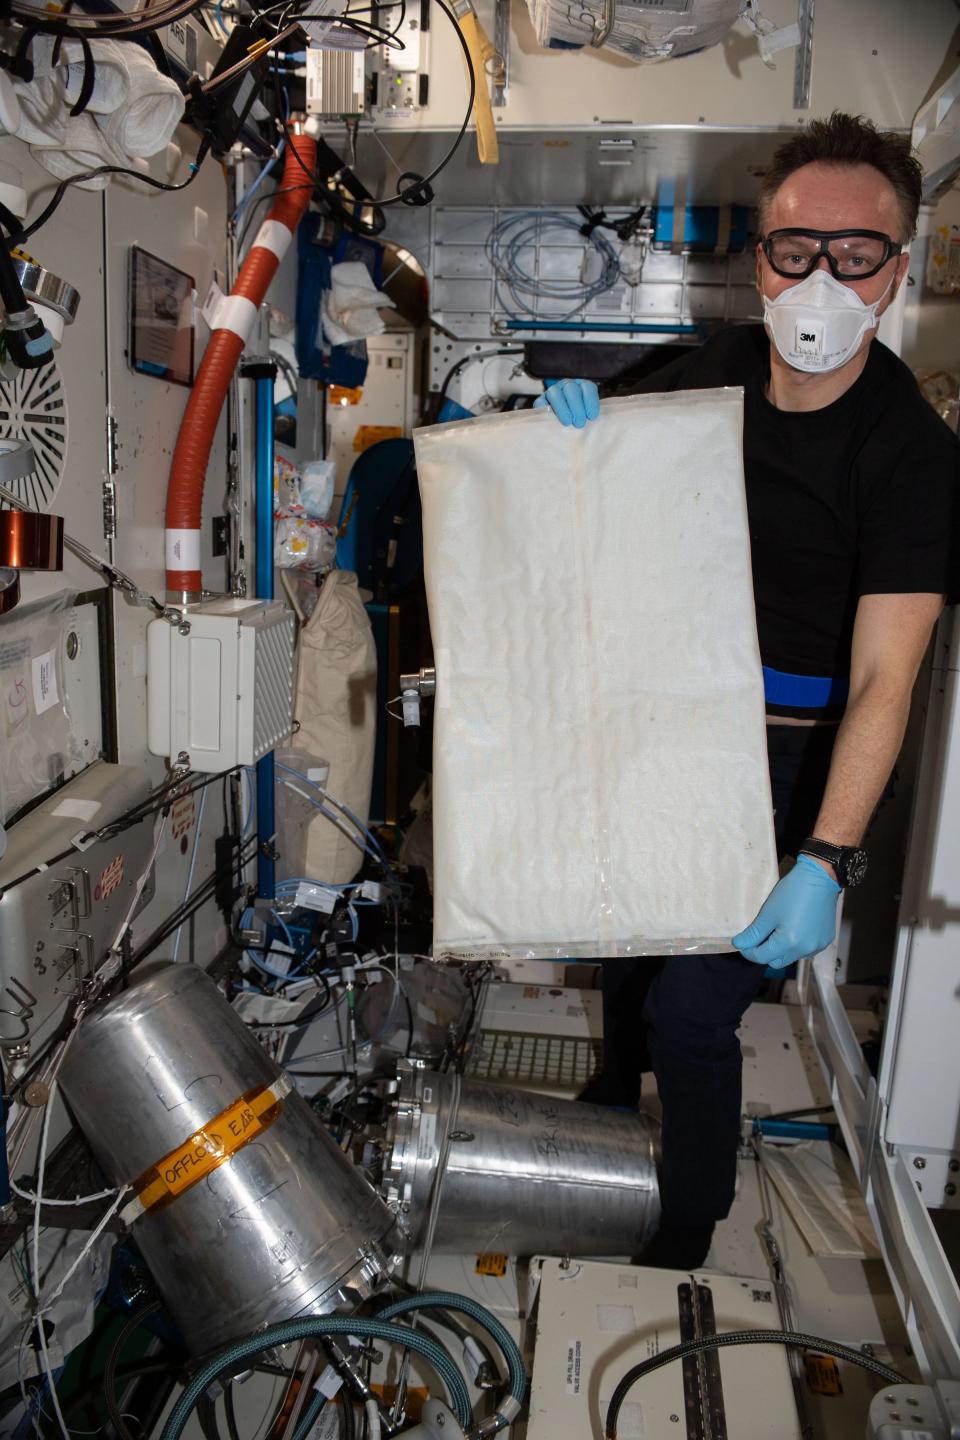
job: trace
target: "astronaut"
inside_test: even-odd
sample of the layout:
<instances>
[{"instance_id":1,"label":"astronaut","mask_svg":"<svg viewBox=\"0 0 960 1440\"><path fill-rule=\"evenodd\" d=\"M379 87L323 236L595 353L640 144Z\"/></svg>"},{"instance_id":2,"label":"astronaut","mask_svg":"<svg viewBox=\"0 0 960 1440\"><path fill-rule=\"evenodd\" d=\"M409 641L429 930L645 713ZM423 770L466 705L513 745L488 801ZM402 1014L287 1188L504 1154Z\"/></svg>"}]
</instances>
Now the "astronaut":
<instances>
[{"instance_id":1,"label":"astronaut","mask_svg":"<svg viewBox=\"0 0 960 1440\"><path fill-rule=\"evenodd\" d=\"M960 594L957 440L921 395L907 366L876 338L876 326L904 281L920 202L922 172L905 137L883 133L863 119L836 112L780 146L761 184L756 268L764 324L731 326L645 379L634 391L668 391L731 385L745 388L744 463L758 632L764 673L775 828L781 857L795 857L751 923L732 939L733 953L603 962L604 1069L580 1098L613 1105L636 1105L642 1069L653 1069L663 1107L662 1227L643 1260L680 1269L704 1263L715 1222L727 1215L733 1200L741 1107L741 1057L737 1028L768 967L778 971L827 947L835 936L838 892L863 880L868 864L862 841L902 744L917 672L942 607ZM598 389L590 381L566 380L550 386L537 405L549 405L563 424L580 428L600 415ZM637 1026L642 1014L645 1047L638 1061Z\"/></svg>"}]
</instances>

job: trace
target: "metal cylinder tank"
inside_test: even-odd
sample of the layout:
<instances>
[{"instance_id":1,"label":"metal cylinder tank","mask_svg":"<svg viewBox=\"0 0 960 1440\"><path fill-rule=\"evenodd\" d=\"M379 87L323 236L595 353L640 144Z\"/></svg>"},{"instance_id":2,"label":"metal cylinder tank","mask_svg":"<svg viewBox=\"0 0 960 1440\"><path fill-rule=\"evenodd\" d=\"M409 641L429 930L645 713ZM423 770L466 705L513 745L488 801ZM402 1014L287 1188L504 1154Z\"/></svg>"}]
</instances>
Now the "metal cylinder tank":
<instances>
[{"instance_id":1,"label":"metal cylinder tank","mask_svg":"<svg viewBox=\"0 0 960 1440\"><path fill-rule=\"evenodd\" d=\"M369 1295L387 1279L398 1234L394 1216L239 1019L208 976L192 965L163 963L84 1018L59 1072L62 1090L109 1181L132 1184L134 1197L122 1213L133 1222L133 1235L191 1350L202 1352L268 1324L303 1313L326 1313Z\"/></svg>"},{"instance_id":2,"label":"metal cylinder tank","mask_svg":"<svg viewBox=\"0 0 960 1440\"><path fill-rule=\"evenodd\" d=\"M412 1248L424 1243L436 1172L446 1143L449 1154L441 1183L434 1249L459 1253L631 1255L640 1251L658 1226L660 1208L657 1175L658 1124L651 1118L438 1073L403 1067L387 1135L382 1192L399 1216Z\"/></svg>"}]
</instances>

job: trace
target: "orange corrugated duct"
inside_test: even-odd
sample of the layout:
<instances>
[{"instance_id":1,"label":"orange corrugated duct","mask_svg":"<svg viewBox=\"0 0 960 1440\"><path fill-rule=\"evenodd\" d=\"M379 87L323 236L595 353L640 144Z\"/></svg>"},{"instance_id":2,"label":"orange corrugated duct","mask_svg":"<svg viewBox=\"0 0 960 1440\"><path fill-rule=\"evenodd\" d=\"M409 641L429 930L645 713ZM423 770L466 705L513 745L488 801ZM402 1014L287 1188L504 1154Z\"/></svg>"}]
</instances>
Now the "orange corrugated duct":
<instances>
[{"instance_id":1,"label":"orange corrugated duct","mask_svg":"<svg viewBox=\"0 0 960 1440\"><path fill-rule=\"evenodd\" d=\"M166 584L170 600L198 599L201 593L200 536L203 490L213 439L230 382L268 287L310 202L311 189L305 175L315 173L316 141L306 134L289 134L281 185L245 259L231 293L223 302L195 381L179 431L169 476L166 510Z\"/></svg>"}]
</instances>

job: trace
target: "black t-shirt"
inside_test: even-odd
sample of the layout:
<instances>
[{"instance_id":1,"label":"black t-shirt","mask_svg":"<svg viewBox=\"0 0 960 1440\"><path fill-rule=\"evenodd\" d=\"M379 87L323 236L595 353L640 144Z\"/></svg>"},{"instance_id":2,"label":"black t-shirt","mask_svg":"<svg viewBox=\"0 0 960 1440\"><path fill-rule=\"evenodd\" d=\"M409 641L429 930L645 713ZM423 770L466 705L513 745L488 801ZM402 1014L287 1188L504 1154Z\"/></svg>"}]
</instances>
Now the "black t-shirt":
<instances>
[{"instance_id":1,"label":"black t-shirt","mask_svg":"<svg viewBox=\"0 0 960 1440\"><path fill-rule=\"evenodd\" d=\"M830 406L810 412L781 412L765 398L769 372L769 342L761 325L732 326L629 389L633 393L743 385L745 394L744 463L759 641L763 665L792 674L834 677L849 676L852 631L858 599L863 594L925 592L960 597L960 501L957 440L923 397L908 367L878 340L871 344L865 369L852 387Z\"/></svg>"}]
</instances>

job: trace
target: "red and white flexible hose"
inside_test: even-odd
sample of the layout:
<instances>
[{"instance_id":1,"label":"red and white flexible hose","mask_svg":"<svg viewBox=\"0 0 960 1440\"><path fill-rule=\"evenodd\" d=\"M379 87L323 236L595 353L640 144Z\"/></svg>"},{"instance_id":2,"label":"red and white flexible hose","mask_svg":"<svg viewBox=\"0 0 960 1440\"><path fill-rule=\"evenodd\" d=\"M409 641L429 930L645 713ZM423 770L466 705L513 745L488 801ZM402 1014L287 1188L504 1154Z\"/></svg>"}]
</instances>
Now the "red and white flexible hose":
<instances>
[{"instance_id":1,"label":"red and white flexible hose","mask_svg":"<svg viewBox=\"0 0 960 1440\"><path fill-rule=\"evenodd\" d=\"M187 404L175 446L168 483L165 542L166 584L169 598L178 599L187 594L198 599L202 589L200 536L203 490L215 432L236 365L255 324L261 303L310 201L311 189L305 175L315 173L316 141L306 134L289 134L281 185L244 261L230 295L225 298L214 319L214 327Z\"/></svg>"}]
</instances>

